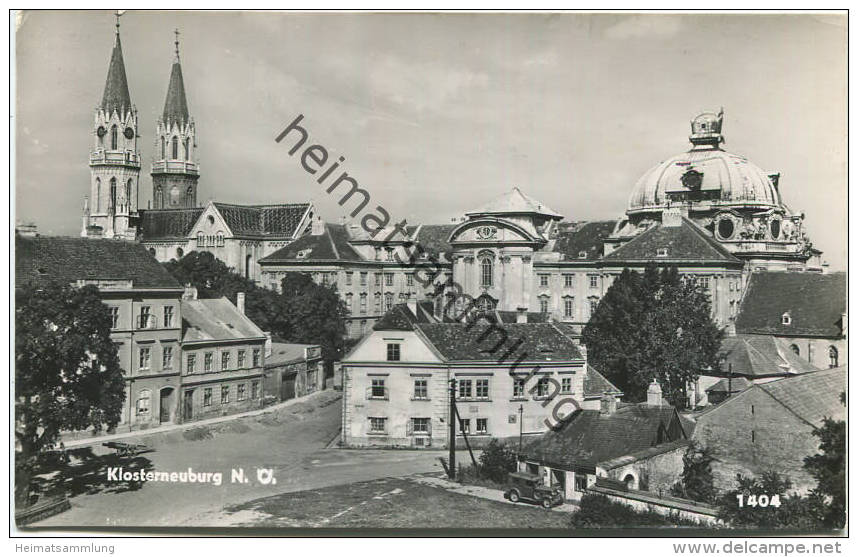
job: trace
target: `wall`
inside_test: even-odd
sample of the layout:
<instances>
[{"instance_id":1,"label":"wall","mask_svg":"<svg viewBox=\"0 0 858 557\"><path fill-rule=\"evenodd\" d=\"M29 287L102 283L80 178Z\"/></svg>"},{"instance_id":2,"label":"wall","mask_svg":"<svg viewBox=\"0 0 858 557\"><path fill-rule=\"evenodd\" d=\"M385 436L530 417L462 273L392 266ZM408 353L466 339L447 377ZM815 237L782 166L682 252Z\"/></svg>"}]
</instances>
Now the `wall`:
<instances>
[{"instance_id":1,"label":"wall","mask_svg":"<svg viewBox=\"0 0 858 557\"><path fill-rule=\"evenodd\" d=\"M781 336L777 338L784 340L789 345L793 345L797 346L799 350L799 356L813 365L821 369L826 369L830 367L829 352L829 348L833 346L838 350L838 366L846 365L847 361L847 344L846 339L835 339L800 337L787 337Z\"/></svg>"},{"instance_id":2,"label":"wall","mask_svg":"<svg viewBox=\"0 0 858 557\"><path fill-rule=\"evenodd\" d=\"M652 511L665 516L676 516L682 519L696 521L704 525L711 526L723 524L718 518L716 509L692 502L686 502L676 499L659 498L647 493L634 491L626 492L618 491L601 487L591 486L588 491L606 496L609 500L629 506L638 511Z\"/></svg>"},{"instance_id":3,"label":"wall","mask_svg":"<svg viewBox=\"0 0 858 557\"><path fill-rule=\"evenodd\" d=\"M736 487L736 474L759 475L768 470L774 470L790 477L794 488L804 491L815 486L815 482L803 469L803 458L818 452L819 439L811 435L812 428L757 386L753 386L742 393L729 399L713 409L698 416L693 439L711 450L716 460L712 465L716 486L720 489L732 489Z\"/></svg>"},{"instance_id":4,"label":"wall","mask_svg":"<svg viewBox=\"0 0 858 557\"><path fill-rule=\"evenodd\" d=\"M635 479L631 487L638 490L647 491L657 495L669 494L671 488L680 478L684 467L682 459L688 447L684 445L673 450L636 461L607 471L603 470L597 470L598 475L620 481L624 481L629 474Z\"/></svg>"}]
</instances>

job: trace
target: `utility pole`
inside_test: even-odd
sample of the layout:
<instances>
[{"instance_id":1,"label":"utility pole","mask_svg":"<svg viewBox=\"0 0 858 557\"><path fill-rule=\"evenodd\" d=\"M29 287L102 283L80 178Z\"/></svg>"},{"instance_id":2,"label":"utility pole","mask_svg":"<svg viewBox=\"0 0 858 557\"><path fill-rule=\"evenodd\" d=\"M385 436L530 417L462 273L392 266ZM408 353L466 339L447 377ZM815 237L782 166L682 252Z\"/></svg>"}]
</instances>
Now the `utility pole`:
<instances>
[{"instance_id":1,"label":"utility pole","mask_svg":"<svg viewBox=\"0 0 858 557\"><path fill-rule=\"evenodd\" d=\"M456 470L455 454L456 432L456 412L455 407L456 385L456 379L450 379L450 399L449 422L449 439L448 443L449 447L449 476L451 480L455 480Z\"/></svg>"},{"instance_id":2,"label":"utility pole","mask_svg":"<svg viewBox=\"0 0 858 557\"><path fill-rule=\"evenodd\" d=\"M519 448L518 453L520 457L522 451L523 429L523 404L521 404L518 410L519 412L520 436L519 434Z\"/></svg>"},{"instance_id":3,"label":"utility pole","mask_svg":"<svg viewBox=\"0 0 858 557\"><path fill-rule=\"evenodd\" d=\"M732 369L732 363L731 361L728 365L728 389L727 398L730 398L732 395L732 378L733 374Z\"/></svg>"}]
</instances>

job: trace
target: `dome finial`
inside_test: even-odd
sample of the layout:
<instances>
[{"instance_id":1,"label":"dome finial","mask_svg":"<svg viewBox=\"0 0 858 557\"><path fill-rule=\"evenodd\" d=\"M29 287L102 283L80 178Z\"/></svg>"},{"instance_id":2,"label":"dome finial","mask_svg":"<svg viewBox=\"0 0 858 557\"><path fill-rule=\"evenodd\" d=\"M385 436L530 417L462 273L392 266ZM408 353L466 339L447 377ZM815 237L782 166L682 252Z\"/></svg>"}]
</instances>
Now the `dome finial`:
<instances>
[{"instance_id":1,"label":"dome finial","mask_svg":"<svg viewBox=\"0 0 858 557\"><path fill-rule=\"evenodd\" d=\"M178 62L179 58L179 37L180 33L177 27L175 30L174 28L175 40L175 51L176 59Z\"/></svg>"},{"instance_id":2,"label":"dome finial","mask_svg":"<svg viewBox=\"0 0 858 557\"><path fill-rule=\"evenodd\" d=\"M116 29L116 34L118 37L120 30L119 32L120 26L120 17L124 14L124 10L116 10L114 16L115 14L116 21L115 25Z\"/></svg>"},{"instance_id":3,"label":"dome finial","mask_svg":"<svg viewBox=\"0 0 858 557\"><path fill-rule=\"evenodd\" d=\"M695 117L691 122L691 126L692 132L688 139L697 147L716 148L725 140L721 134L724 116L724 110L722 106L718 114L707 112L702 113Z\"/></svg>"}]
</instances>

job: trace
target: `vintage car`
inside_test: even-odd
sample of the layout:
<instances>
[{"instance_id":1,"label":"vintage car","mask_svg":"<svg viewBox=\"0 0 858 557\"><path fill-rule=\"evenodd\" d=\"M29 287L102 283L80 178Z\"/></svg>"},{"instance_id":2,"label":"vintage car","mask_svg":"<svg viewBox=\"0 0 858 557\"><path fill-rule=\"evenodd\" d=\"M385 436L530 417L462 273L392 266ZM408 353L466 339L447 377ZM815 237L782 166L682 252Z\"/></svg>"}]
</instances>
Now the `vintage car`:
<instances>
[{"instance_id":1,"label":"vintage car","mask_svg":"<svg viewBox=\"0 0 858 557\"><path fill-rule=\"evenodd\" d=\"M564 500L563 492L559 486L544 486L541 476L525 472L513 472L508 475L508 489L504 492L504 497L515 503L519 501L526 501L539 504L548 509L554 506L562 504Z\"/></svg>"}]
</instances>

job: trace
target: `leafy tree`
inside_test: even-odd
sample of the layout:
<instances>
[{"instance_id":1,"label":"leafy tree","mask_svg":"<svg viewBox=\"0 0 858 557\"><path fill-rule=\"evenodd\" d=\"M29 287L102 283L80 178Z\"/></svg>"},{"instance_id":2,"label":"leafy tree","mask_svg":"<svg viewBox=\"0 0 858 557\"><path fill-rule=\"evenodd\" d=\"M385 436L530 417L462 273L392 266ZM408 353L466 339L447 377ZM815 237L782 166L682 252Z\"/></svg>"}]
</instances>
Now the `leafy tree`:
<instances>
[{"instance_id":1,"label":"leafy tree","mask_svg":"<svg viewBox=\"0 0 858 557\"><path fill-rule=\"evenodd\" d=\"M341 358L346 347L346 328L345 323L348 313L346 306L340 297L335 286L326 286L317 284L310 275L304 273L288 272L281 282L281 291L284 303L284 312L285 320L283 336L295 342L321 344L325 360L330 361Z\"/></svg>"},{"instance_id":2,"label":"leafy tree","mask_svg":"<svg viewBox=\"0 0 858 557\"><path fill-rule=\"evenodd\" d=\"M78 289L65 284L51 283L40 287L29 285L16 290L15 335L16 502L20 505L27 505L32 475L40 452L56 443L61 431L112 428L118 424L125 397L123 372L120 366L116 348L110 336L112 320L108 308L101 302L97 289L91 285Z\"/></svg>"},{"instance_id":3,"label":"leafy tree","mask_svg":"<svg viewBox=\"0 0 858 557\"><path fill-rule=\"evenodd\" d=\"M672 487L671 492L674 496L685 498L705 503L714 503L717 497L717 491L714 485L714 479L711 465L714 459L709 450L693 442L688 448L683 458L683 470L680 481Z\"/></svg>"},{"instance_id":4,"label":"leafy tree","mask_svg":"<svg viewBox=\"0 0 858 557\"><path fill-rule=\"evenodd\" d=\"M627 269L614 281L581 334L592 364L601 371L633 401L645 400L647 387L654 377L658 380L667 399L676 407L683 408L687 402L686 385L698 377L701 369L718 367L718 353L723 333L711 319L709 295L692 281L681 277L673 266L662 270L650 264L642 274Z\"/></svg>"},{"instance_id":5,"label":"leafy tree","mask_svg":"<svg viewBox=\"0 0 858 557\"><path fill-rule=\"evenodd\" d=\"M479 470L480 475L497 483L501 483L505 481L508 473L513 472L517 469L517 452L510 447L501 443L496 439L492 439L484 448L479 458L480 465Z\"/></svg>"},{"instance_id":6,"label":"leafy tree","mask_svg":"<svg viewBox=\"0 0 858 557\"><path fill-rule=\"evenodd\" d=\"M845 470L846 441L846 426L845 421L836 421L826 417L822 426L812 432L820 439L820 453L804 458L804 467L817 481L817 487L815 491L818 495L825 498L827 503L827 511L823 520L824 526L832 528L843 528L845 524L846 496ZM845 405L845 393L841 393L840 401Z\"/></svg>"},{"instance_id":7,"label":"leafy tree","mask_svg":"<svg viewBox=\"0 0 858 557\"><path fill-rule=\"evenodd\" d=\"M735 528L793 529L798 530L817 530L823 527L823 517L826 511L824 499L816 492L804 498L794 493L789 493L792 487L791 481L775 472L771 471L762 474L759 478L750 478L737 475L737 488L726 493L718 499L719 517ZM766 505L763 507L761 496L765 496ZM743 498L740 504L739 495Z\"/></svg>"}]
</instances>

